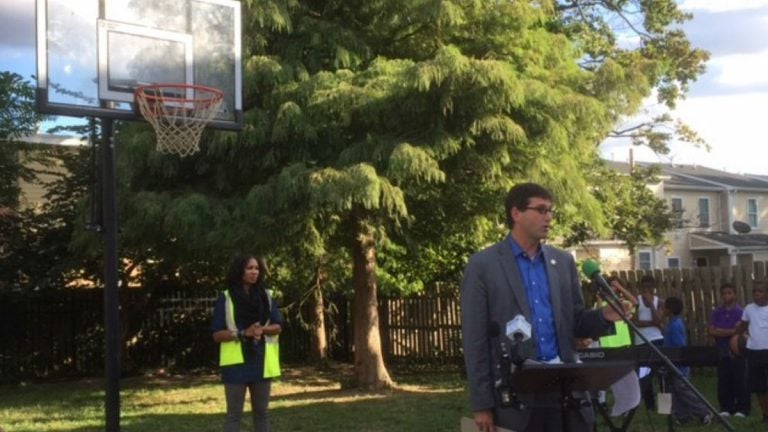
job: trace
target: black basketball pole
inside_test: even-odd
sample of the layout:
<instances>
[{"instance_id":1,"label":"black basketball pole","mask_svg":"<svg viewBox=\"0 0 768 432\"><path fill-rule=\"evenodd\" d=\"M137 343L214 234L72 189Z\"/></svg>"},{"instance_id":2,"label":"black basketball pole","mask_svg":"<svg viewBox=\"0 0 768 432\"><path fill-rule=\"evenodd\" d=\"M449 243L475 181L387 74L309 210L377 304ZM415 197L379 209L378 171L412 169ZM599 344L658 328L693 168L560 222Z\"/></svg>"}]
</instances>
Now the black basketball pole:
<instances>
[{"instance_id":1,"label":"black basketball pole","mask_svg":"<svg viewBox=\"0 0 768 432\"><path fill-rule=\"evenodd\" d=\"M104 261L104 315L105 337L105 424L107 432L119 432L120 428L120 331L118 285L117 192L114 130L113 119L109 118L101 118L102 130L102 221L105 244Z\"/></svg>"}]
</instances>

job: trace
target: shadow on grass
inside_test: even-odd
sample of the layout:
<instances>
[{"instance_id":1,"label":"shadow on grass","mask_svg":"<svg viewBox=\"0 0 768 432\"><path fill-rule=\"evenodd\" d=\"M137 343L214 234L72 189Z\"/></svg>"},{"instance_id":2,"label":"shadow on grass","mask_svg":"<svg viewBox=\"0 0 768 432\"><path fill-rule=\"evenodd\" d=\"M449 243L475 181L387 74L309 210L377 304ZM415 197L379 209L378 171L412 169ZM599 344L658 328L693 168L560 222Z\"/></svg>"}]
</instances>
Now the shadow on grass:
<instances>
[{"instance_id":1,"label":"shadow on grass","mask_svg":"<svg viewBox=\"0 0 768 432\"><path fill-rule=\"evenodd\" d=\"M272 399L270 407L272 430L279 432L335 432L339 431L362 432L417 431L456 432L460 417L468 415L466 391L463 386L456 386L456 382L429 379L429 386L423 386L406 379L395 389L379 391L361 391L338 388L339 383L327 380L309 385L303 380L288 381L275 386L279 390ZM121 428L122 432L220 432L224 421L224 408L223 391L216 379L205 379L199 387L186 383L181 388L168 382L129 382L124 389ZM53 407L47 404L65 393L59 386L46 386L53 393L24 407L32 426L16 427L11 424L1 424L10 432L90 432L103 431L103 410L101 395L95 385L77 386L85 395L70 395L71 400ZM640 409L630 427L633 432L659 431L666 429L666 418ZM738 431L761 430L758 418L753 417L732 422ZM144 399L149 391L162 394L167 399L158 399L156 404ZM242 431L252 431L250 412L244 413ZM685 431L706 430L697 426L686 426ZM707 430L725 430L715 424L710 426ZM41 403L46 404L39 410L33 408ZM606 430L604 423L598 430ZM35 394L42 395L39 389Z\"/></svg>"},{"instance_id":2,"label":"shadow on grass","mask_svg":"<svg viewBox=\"0 0 768 432\"><path fill-rule=\"evenodd\" d=\"M380 392L357 392L345 390L314 393L302 399L302 394L292 394L273 399L270 409L271 423L273 431L308 432L352 431L371 432L428 430L433 431L456 431L460 416L465 415L464 398L457 391L442 393L428 393L392 391ZM213 405L218 412L186 414L158 413L144 413L122 410L121 431L126 432L185 432L221 431L224 419L224 399ZM59 430L63 432L90 432L103 431L103 425L95 422L85 426L77 426L64 429L51 429L52 421L78 423L78 412L73 412L52 418L41 415L31 420L40 429L16 429L7 425L9 432L30 432ZM252 431L251 414L247 408L243 418L242 431ZM139 408L133 403L132 408Z\"/></svg>"},{"instance_id":3,"label":"shadow on grass","mask_svg":"<svg viewBox=\"0 0 768 432\"><path fill-rule=\"evenodd\" d=\"M378 391L364 391L340 388L340 371L318 374L305 371L287 373L283 381L274 386L270 409L273 431L360 431L371 432L403 430L455 431L460 417L466 414L466 395L462 386L450 378L441 385L438 379L405 379L394 389ZM222 386L217 376L194 377L138 377L121 380L121 432L142 432L183 431L187 432L222 431L225 406ZM0 419L0 425L10 432L87 432L104 430L103 381L96 379L65 383L38 384L34 386L0 389L1 411L11 414L21 424L7 424L5 419ZM242 431L252 431L250 413L246 407Z\"/></svg>"}]
</instances>

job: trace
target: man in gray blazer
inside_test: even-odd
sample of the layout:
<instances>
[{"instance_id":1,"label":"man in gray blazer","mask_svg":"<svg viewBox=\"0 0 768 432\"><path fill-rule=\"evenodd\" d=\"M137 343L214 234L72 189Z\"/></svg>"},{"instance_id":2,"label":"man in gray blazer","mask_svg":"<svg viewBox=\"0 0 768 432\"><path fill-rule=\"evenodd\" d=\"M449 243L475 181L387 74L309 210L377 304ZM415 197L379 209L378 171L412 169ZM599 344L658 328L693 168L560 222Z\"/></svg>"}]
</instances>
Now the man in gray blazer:
<instances>
[{"instance_id":1,"label":"man in gray blazer","mask_svg":"<svg viewBox=\"0 0 768 432\"><path fill-rule=\"evenodd\" d=\"M500 395L495 383L502 378L499 366L501 359L499 344L501 338L506 338L504 327L519 314L532 326L530 355L533 360L555 363L576 361L574 341L581 338L596 338L613 332L613 323L621 317L608 307L598 310L586 310L581 292L581 282L572 256L566 252L541 243L548 235L553 216L553 196L547 189L535 183L523 183L513 187L506 198L505 207L510 233L504 240L473 255L466 267L461 289L462 329L463 347L470 394L470 403L476 425L481 432L494 432L494 426L506 427L515 431L559 432L563 430L561 411L558 406L559 394L519 394L519 400L527 407L519 408L502 406ZM590 432L594 417L591 406L569 411L570 431Z\"/></svg>"}]
</instances>

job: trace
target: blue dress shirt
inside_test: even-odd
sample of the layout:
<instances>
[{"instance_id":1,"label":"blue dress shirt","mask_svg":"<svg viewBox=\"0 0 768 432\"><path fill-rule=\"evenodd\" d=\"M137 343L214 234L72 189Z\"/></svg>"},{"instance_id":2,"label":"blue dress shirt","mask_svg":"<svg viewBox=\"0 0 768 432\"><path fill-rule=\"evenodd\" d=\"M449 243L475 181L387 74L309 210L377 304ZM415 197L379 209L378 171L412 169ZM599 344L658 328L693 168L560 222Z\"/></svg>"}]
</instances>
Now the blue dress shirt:
<instances>
[{"instance_id":1,"label":"blue dress shirt","mask_svg":"<svg viewBox=\"0 0 768 432\"><path fill-rule=\"evenodd\" d=\"M528 299L531 314L533 333L539 361L550 361L559 355L559 351L555 327L554 316L551 303L550 292L545 258L540 245L534 257L529 257L510 235L511 246Z\"/></svg>"}]
</instances>

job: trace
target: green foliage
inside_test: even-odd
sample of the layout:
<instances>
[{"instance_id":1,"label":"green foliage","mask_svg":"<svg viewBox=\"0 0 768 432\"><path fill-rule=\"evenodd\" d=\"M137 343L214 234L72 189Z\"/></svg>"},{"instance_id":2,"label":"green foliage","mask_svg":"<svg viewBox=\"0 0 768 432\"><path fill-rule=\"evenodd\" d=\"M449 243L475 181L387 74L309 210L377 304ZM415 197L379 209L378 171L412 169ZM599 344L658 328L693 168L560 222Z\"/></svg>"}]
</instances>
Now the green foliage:
<instances>
[{"instance_id":1,"label":"green foliage","mask_svg":"<svg viewBox=\"0 0 768 432\"><path fill-rule=\"evenodd\" d=\"M35 176L31 169L24 164L24 158L30 156L24 151L24 147L13 142L23 136L33 134L41 117L35 112L34 95L34 88L19 75L11 72L0 71L0 209L6 208L5 212L18 210L20 189L19 184L20 180L31 182L35 180ZM6 220L2 221L4 234L12 221ZM10 233L0 235L0 239L5 239Z\"/></svg>"},{"instance_id":2,"label":"green foliage","mask_svg":"<svg viewBox=\"0 0 768 432\"><path fill-rule=\"evenodd\" d=\"M2 143L0 146L0 208L14 209L18 209L21 189L19 183L20 180L33 180L33 173L23 165L21 158L22 148L18 145L10 143Z\"/></svg>"},{"instance_id":3,"label":"green foliage","mask_svg":"<svg viewBox=\"0 0 768 432\"><path fill-rule=\"evenodd\" d=\"M301 298L322 267L325 287L348 291L350 247L360 234L373 233L379 260L376 273L386 292L420 290L437 283L458 281L467 255L504 235L503 196L514 183L531 180L546 184L556 193L559 210L556 235L568 236L588 226L591 233L630 232L612 215L603 213L602 205L620 193L593 194L591 174L598 144L613 133L618 120L637 111L641 103L655 88L670 107L701 71L706 54L691 47L675 26L686 18L672 2L507 2L382 0L352 3L345 1L251 0L244 2L244 131L205 133L201 153L181 160L154 152L154 133L143 124L121 124L118 132L121 229L121 253L132 266L142 266L136 282L152 285L170 279L183 285L217 287L228 259L235 251L261 252L271 257L275 285L289 298ZM650 126L638 141L659 149L673 136ZM76 232L71 246L101 251L96 237ZM636 47L618 45L626 30L639 34ZM626 20L633 24L622 30L614 24ZM656 231L642 230L647 241Z\"/></svg>"},{"instance_id":4,"label":"green foliage","mask_svg":"<svg viewBox=\"0 0 768 432\"><path fill-rule=\"evenodd\" d=\"M673 228L675 216L664 200L655 195L651 187L659 182L659 167L644 168L635 166L629 174L623 174L602 165L596 168L594 182L594 194L606 210L607 221L612 237L621 240L626 244L632 257L640 245L659 246L664 240L664 233ZM596 237L588 224L582 223L573 230L568 242L573 245Z\"/></svg>"},{"instance_id":5,"label":"green foliage","mask_svg":"<svg viewBox=\"0 0 768 432\"><path fill-rule=\"evenodd\" d=\"M50 162L59 168L48 173L53 176L53 180L47 184L43 207L27 214L27 222L33 227L29 231L26 247L18 252L25 258L24 270L28 284L45 289L59 289L65 286L90 281L99 281L103 270L101 264L101 239L85 229L90 210L89 192L92 187L92 167L90 161L91 155L87 147L51 147L41 151Z\"/></svg>"},{"instance_id":6,"label":"green foliage","mask_svg":"<svg viewBox=\"0 0 768 432\"><path fill-rule=\"evenodd\" d=\"M15 140L22 136L34 133L41 118L35 111L35 91L33 86L27 82L18 74L0 70L0 140Z\"/></svg>"},{"instance_id":7,"label":"green foliage","mask_svg":"<svg viewBox=\"0 0 768 432\"><path fill-rule=\"evenodd\" d=\"M559 1L557 6L561 19L552 24L552 28L567 35L584 54L580 62L585 69L593 71L603 78L593 88L597 95L608 104L614 123L619 124L624 116L636 113L645 99L655 90L658 100L669 109L674 109L676 103L688 90L690 84L705 71L704 64L709 58L708 52L693 47L679 25L693 17L689 14L682 12L673 0L654 1L632 0L616 2L611 0L577 1ZM646 146L659 153L669 152L668 144L673 138L699 146L708 146L690 128L671 118L667 112L640 124L612 132L612 136L628 138L633 144ZM619 37L625 39L623 45L618 44Z\"/></svg>"},{"instance_id":8,"label":"green foliage","mask_svg":"<svg viewBox=\"0 0 768 432\"><path fill-rule=\"evenodd\" d=\"M87 154L79 149L48 147L23 144L13 141L23 136L34 133L42 117L36 113L34 103L34 88L14 73L0 72L0 142L0 209L6 207L0 217L0 238L3 244L0 253L4 264L0 270L0 286L11 286L17 288L34 287L38 289L59 288L82 277L93 279L93 269L80 253L88 256L89 250L70 249L77 226L81 224L85 208L83 201L90 178ZM19 198L20 180L41 185L45 188L44 203L41 208L21 208ZM53 179L46 184L41 184L41 173Z\"/></svg>"}]
</instances>

